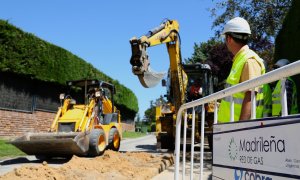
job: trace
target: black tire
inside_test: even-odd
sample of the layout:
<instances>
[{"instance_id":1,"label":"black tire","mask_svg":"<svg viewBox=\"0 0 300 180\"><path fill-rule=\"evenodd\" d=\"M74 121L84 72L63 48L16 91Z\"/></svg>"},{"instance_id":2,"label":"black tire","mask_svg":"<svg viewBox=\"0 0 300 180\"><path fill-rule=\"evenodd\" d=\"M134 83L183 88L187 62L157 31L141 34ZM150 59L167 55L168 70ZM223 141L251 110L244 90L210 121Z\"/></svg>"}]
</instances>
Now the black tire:
<instances>
[{"instance_id":1,"label":"black tire","mask_svg":"<svg viewBox=\"0 0 300 180\"><path fill-rule=\"evenodd\" d=\"M90 134L89 137L89 156L96 157L94 156L99 156L103 154L106 148L106 140L104 131L101 129L93 129Z\"/></svg>"},{"instance_id":2,"label":"black tire","mask_svg":"<svg viewBox=\"0 0 300 180\"><path fill-rule=\"evenodd\" d=\"M119 151L121 138L120 137L119 131L115 128L111 128L109 132L109 144L108 148L114 151Z\"/></svg>"}]
</instances>

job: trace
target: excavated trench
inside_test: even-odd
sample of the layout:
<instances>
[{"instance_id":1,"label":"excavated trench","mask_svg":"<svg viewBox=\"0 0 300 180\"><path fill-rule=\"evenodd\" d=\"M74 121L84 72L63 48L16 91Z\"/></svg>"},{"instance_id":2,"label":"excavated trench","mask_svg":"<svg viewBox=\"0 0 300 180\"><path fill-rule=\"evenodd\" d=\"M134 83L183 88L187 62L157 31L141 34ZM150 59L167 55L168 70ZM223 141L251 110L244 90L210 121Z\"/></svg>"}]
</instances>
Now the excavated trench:
<instances>
[{"instance_id":1,"label":"excavated trench","mask_svg":"<svg viewBox=\"0 0 300 180\"><path fill-rule=\"evenodd\" d=\"M70 179L75 180L82 180L101 179L105 180L110 179L116 179L120 180L131 179L136 179L143 180L150 179L162 171L168 166L173 163L173 157L170 155L163 155L154 153L138 152L128 152L124 153L107 150L102 157L89 158L73 156L68 162L59 167L53 167L48 165L47 161L44 161L35 165L25 165L1 176L0 179L11 180L37 179L58 180L66 180Z\"/></svg>"}]
</instances>

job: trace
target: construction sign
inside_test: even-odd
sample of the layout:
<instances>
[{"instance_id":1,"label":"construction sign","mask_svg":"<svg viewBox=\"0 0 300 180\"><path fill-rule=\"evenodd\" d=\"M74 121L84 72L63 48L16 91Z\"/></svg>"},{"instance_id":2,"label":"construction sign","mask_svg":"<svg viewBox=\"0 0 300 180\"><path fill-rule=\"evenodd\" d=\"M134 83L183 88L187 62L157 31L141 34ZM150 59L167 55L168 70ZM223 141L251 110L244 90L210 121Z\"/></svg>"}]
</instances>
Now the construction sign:
<instances>
[{"instance_id":1,"label":"construction sign","mask_svg":"<svg viewBox=\"0 0 300 180\"><path fill-rule=\"evenodd\" d=\"M300 138L299 134L300 126L300 115L296 116L292 116L276 118L271 118L241 122L221 124L214 125L213 144L213 177L222 179L243 180L253 180L300 179Z\"/></svg>"}]
</instances>

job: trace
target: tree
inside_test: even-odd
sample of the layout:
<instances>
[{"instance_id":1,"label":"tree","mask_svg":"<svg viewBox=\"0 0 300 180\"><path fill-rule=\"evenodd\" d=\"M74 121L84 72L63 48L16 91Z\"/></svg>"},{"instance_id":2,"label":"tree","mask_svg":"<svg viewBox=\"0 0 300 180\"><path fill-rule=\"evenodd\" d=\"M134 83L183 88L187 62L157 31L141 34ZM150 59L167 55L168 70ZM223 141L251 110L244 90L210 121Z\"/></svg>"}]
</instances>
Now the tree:
<instances>
[{"instance_id":1,"label":"tree","mask_svg":"<svg viewBox=\"0 0 300 180\"><path fill-rule=\"evenodd\" d=\"M154 122L157 120L155 119L156 113L156 108L157 106L161 106L165 104L166 104L166 100L162 97L164 96L161 96L154 101L155 102L151 101L150 102L150 107L146 110L144 114L145 114L144 117L150 121L148 122Z\"/></svg>"},{"instance_id":2,"label":"tree","mask_svg":"<svg viewBox=\"0 0 300 180\"><path fill-rule=\"evenodd\" d=\"M299 32L300 28L300 10L299 12L300 5L300 1L295 0L294 2L293 0L293 5L287 15L284 21L281 29L278 34L276 38L276 45L274 58L275 60L276 61L280 59L288 59L293 62L300 59L300 53L299 49L300 43L300 36Z\"/></svg>"},{"instance_id":3,"label":"tree","mask_svg":"<svg viewBox=\"0 0 300 180\"><path fill-rule=\"evenodd\" d=\"M220 42L211 47L208 53L207 63L211 66L213 74L217 76L219 82L223 82L228 76L230 72L232 65L232 60L233 56L232 53L229 52L225 44Z\"/></svg>"},{"instance_id":4,"label":"tree","mask_svg":"<svg viewBox=\"0 0 300 180\"><path fill-rule=\"evenodd\" d=\"M155 107L153 106L149 108L145 111L144 119L146 119L150 122L156 121L155 120Z\"/></svg>"},{"instance_id":5,"label":"tree","mask_svg":"<svg viewBox=\"0 0 300 180\"><path fill-rule=\"evenodd\" d=\"M194 43L194 52L191 57L184 60L186 64L194 64L198 62L200 62L199 63L207 60L208 56L210 50L214 45L222 43L220 41L216 40L213 38L212 38L206 42L198 43L200 44Z\"/></svg>"},{"instance_id":6,"label":"tree","mask_svg":"<svg viewBox=\"0 0 300 180\"><path fill-rule=\"evenodd\" d=\"M137 113L135 118L135 122L140 122L141 118L140 119L140 115L141 114Z\"/></svg>"},{"instance_id":7,"label":"tree","mask_svg":"<svg viewBox=\"0 0 300 180\"><path fill-rule=\"evenodd\" d=\"M216 29L216 36L219 36L222 30L225 23L234 17L239 16L244 18L250 23L252 33L251 40L249 44L251 48L255 50L261 57L269 63L272 61L274 50L274 40L278 33L280 29L283 22L285 16L289 9L291 5L291 0L227 0L217 0L215 8L210 9L212 17L216 17L212 27ZM222 13L219 15L216 14L221 11Z\"/></svg>"},{"instance_id":8,"label":"tree","mask_svg":"<svg viewBox=\"0 0 300 180\"><path fill-rule=\"evenodd\" d=\"M210 38L207 42L203 42L199 44L195 43L194 48L194 52L190 58L184 60L186 64L191 64L199 62L200 63L206 63L210 65L212 69L213 74L218 77L219 82L224 81L225 79L229 74L232 64L232 55L228 50L225 44L221 41L215 38Z\"/></svg>"},{"instance_id":9,"label":"tree","mask_svg":"<svg viewBox=\"0 0 300 180\"><path fill-rule=\"evenodd\" d=\"M195 63L203 61L207 59L207 56L205 55L201 46L201 44L199 45L196 43L194 43L194 52L190 58L184 59L185 64L195 64Z\"/></svg>"}]
</instances>

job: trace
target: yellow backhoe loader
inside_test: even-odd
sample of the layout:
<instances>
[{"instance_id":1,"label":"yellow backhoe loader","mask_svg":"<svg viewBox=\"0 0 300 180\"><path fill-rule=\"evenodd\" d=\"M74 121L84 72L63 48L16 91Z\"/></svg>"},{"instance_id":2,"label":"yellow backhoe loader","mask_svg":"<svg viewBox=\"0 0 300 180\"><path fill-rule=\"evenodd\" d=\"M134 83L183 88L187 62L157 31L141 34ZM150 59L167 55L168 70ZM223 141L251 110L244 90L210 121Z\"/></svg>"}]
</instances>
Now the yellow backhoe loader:
<instances>
[{"instance_id":1,"label":"yellow backhoe loader","mask_svg":"<svg viewBox=\"0 0 300 180\"><path fill-rule=\"evenodd\" d=\"M27 154L39 157L67 157L72 155L87 156L95 156L102 155L106 149L111 149L115 151L119 151L122 133L120 112L116 108L114 105L115 86L111 84L100 80L93 79L91 80L84 80L68 81L69 93L67 94L60 94L61 106L59 108L48 133L29 133L10 142L12 144Z\"/></svg>"}]
</instances>

